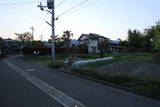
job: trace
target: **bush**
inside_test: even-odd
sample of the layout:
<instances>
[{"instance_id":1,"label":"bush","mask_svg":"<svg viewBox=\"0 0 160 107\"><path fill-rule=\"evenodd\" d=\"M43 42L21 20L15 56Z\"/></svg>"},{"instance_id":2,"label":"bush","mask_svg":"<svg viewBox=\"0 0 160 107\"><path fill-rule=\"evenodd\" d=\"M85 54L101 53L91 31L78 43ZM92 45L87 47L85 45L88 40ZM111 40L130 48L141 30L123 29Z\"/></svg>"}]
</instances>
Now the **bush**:
<instances>
[{"instance_id":1,"label":"bush","mask_svg":"<svg viewBox=\"0 0 160 107\"><path fill-rule=\"evenodd\" d=\"M142 85L141 83L142 86L140 87L144 87L142 91L144 92L151 93L153 94L151 95L160 96L160 91L159 93L160 87L160 81L149 77L146 77L142 79Z\"/></svg>"},{"instance_id":2,"label":"bush","mask_svg":"<svg viewBox=\"0 0 160 107\"><path fill-rule=\"evenodd\" d=\"M124 73L119 73L107 72L99 71L91 69L83 68L70 68L71 71L80 74L94 78L100 80L110 82L118 85L127 87L134 91L144 93L148 95L156 96L160 96L160 80L155 79L150 77L140 78L139 78L135 76Z\"/></svg>"},{"instance_id":3,"label":"bush","mask_svg":"<svg viewBox=\"0 0 160 107\"><path fill-rule=\"evenodd\" d=\"M56 61L55 64L50 63L49 66L49 67L56 68L60 68L64 66L64 65L62 61Z\"/></svg>"},{"instance_id":4,"label":"bush","mask_svg":"<svg viewBox=\"0 0 160 107\"><path fill-rule=\"evenodd\" d=\"M160 65L160 53L156 53L153 58L153 59L155 63L159 63Z\"/></svg>"},{"instance_id":5,"label":"bush","mask_svg":"<svg viewBox=\"0 0 160 107\"><path fill-rule=\"evenodd\" d=\"M0 56L0 58L2 58L6 57L6 53L4 52L2 52Z\"/></svg>"},{"instance_id":6,"label":"bush","mask_svg":"<svg viewBox=\"0 0 160 107\"><path fill-rule=\"evenodd\" d=\"M118 84L129 85L126 83L133 82L135 80L137 80L137 77L124 73L115 73L107 72L99 71L91 69L83 68L72 68L74 67L70 68L73 72L76 72L80 74L95 78L101 80L108 81Z\"/></svg>"}]
</instances>

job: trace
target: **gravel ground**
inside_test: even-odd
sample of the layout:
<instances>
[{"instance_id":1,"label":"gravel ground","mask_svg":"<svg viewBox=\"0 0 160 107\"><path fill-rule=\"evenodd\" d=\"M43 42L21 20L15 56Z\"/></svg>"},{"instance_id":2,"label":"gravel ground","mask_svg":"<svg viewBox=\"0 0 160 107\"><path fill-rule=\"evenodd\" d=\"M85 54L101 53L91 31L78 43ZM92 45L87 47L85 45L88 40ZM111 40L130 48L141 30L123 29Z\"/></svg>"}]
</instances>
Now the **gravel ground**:
<instances>
[{"instance_id":1,"label":"gravel ground","mask_svg":"<svg viewBox=\"0 0 160 107\"><path fill-rule=\"evenodd\" d=\"M109 72L122 72L127 73L138 76L142 77L149 76L159 79L160 79L160 64L143 63L138 62L120 62L118 63L112 64L100 67L98 69L102 71Z\"/></svg>"}]
</instances>

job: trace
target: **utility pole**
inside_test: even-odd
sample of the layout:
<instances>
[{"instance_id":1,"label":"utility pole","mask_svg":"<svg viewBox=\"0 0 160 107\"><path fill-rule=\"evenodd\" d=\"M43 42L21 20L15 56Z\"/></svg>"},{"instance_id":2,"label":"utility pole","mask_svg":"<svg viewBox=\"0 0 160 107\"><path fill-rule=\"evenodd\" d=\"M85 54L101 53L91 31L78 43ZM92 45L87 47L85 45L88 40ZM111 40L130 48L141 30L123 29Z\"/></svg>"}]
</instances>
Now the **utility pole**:
<instances>
[{"instance_id":1,"label":"utility pole","mask_svg":"<svg viewBox=\"0 0 160 107\"><path fill-rule=\"evenodd\" d=\"M55 62L55 7L54 0L52 0L52 37L51 35L52 43L51 41L52 47L52 64L56 63Z\"/></svg>"},{"instance_id":2,"label":"utility pole","mask_svg":"<svg viewBox=\"0 0 160 107\"><path fill-rule=\"evenodd\" d=\"M34 27L29 28L32 30L32 41L34 41L34 31L35 31Z\"/></svg>"},{"instance_id":3,"label":"utility pole","mask_svg":"<svg viewBox=\"0 0 160 107\"><path fill-rule=\"evenodd\" d=\"M52 64L55 64L55 7L54 0L47 0L47 6L43 6L41 2L40 1L40 5L37 6L43 11L44 11L44 8L49 7L47 8L51 10L52 11L46 10L46 11L51 13L52 14L52 18L51 21L52 19L52 24L51 24L47 22L48 24L52 26L52 30L51 41L51 54L52 52L51 56Z\"/></svg>"}]
</instances>

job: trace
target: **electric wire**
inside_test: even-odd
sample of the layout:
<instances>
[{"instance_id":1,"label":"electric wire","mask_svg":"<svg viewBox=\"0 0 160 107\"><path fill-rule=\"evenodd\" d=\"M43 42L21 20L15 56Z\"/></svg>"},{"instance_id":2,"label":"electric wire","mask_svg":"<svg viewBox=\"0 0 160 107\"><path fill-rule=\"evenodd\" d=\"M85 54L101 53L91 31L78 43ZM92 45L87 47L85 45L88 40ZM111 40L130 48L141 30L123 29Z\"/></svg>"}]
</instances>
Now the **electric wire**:
<instances>
[{"instance_id":1,"label":"electric wire","mask_svg":"<svg viewBox=\"0 0 160 107\"><path fill-rule=\"evenodd\" d=\"M11 14L16 15L14 14L24 16L30 18L32 18L33 20L34 17L21 11L14 10L10 8L6 8L4 9L0 9L4 11L0 11L8 14Z\"/></svg>"},{"instance_id":2,"label":"electric wire","mask_svg":"<svg viewBox=\"0 0 160 107\"><path fill-rule=\"evenodd\" d=\"M21 4L25 5L39 3L37 2L16 2L12 3L0 3L0 5L23 5Z\"/></svg>"},{"instance_id":3,"label":"electric wire","mask_svg":"<svg viewBox=\"0 0 160 107\"><path fill-rule=\"evenodd\" d=\"M90 0L85 0L77 4L69 9L58 15L58 17L62 16L70 12L70 14L79 10L87 7L92 4L94 4L99 1L100 1L102 0L97 0L90 3L89 4L82 7L79 7ZM37 3L38 1L37 2L35 1L33 2L22 2L8 3L0 3L0 5L8 6L13 5L31 4ZM45 22L46 16L47 18L49 11L44 17L40 19L40 23L39 21L37 25L39 28L40 29L41 29L42 26L41 25ZM63 3L67 1L68 0L64 0L60 2L54 7L56 8L63 4ZM22 12L18 11L22 14L21 15L27 16L23 14L25 13L21 11ZM37 34L39 31L40 33L40 30L38 30L37 29L35 34ZM45 26L45 29L41 31L41 34L42 34L42 33L46 28ZM74 10L75 9L77 10Z\"/></svg>"},{"instance_id":4,"label":"electric wire","mask_svg":"<svg viewBox=\"0 0 160 107\"><path fill-rule=\"evenodd\" d=\"M9 6L7 5L4 7L1 6L0 8L6 9L10 10L14 12L14 11L17 12L24 14L25 14L32 17L32 13L29 13L27 10L27 12L19 8L13 7L15 6Z\"/></svg>"},{"instance_id":5,"label":"electric wire","mask_svg":"<svg viewBox=\"0 0 160 107\"><path fill-rule=\"evenodd\" d=\"M47 14L43 18L42 17L40 23L38 25L39 28L38 28L38 30L36 30L36 32L35 35L37 35L39 33L42 26L41 26L45 21L49 13L48 11ZM36 29L37 29L37 28Z\"/></svg>"},{"instance_id":6,"label":"electric wire","mask_svg":"<svg viewBox=\"0 0 160 107\"><path fill-rule=\"evenodd\" d=\"M64 0L62 1L55 6L55 8L57 8L65 2L68 0Z\"/></svg>"},{"instance_id":7,"label":"electric wire","mask_svg":"<svg viewBox=\"0 0 160 107\"><path fill-rule=\"evenodd\" d=\"M59 17L66 14L76 8L80 6L90 0L85 0L81 2L74 6L62 13L57 16Z\"/></svg>"},{"instance_id":8,"label":"electric wire","mask_svg":"<svg viewBox=\"0 0 160 107\"><path fill-rule=\"evenodd\" d=\"M69 13L70 14L80 10L88 7L89 6L101 1L103 0L96 0L92 2L91 2L84 6L76 9ZM61 14L61 16L62 16L62 15Z\"/></svg>"},{"instance_id":9,"label":"electric wire","mask_svg":"<svg viewBox=\"0 0 160 107\"><path fill-rule=\"evenodd\" d=\"M47 26L49 25L45 26L43 30L41 31L40 35L43 35L44 31L48 30L49 26Z\"/></svg>"}]
</instances>

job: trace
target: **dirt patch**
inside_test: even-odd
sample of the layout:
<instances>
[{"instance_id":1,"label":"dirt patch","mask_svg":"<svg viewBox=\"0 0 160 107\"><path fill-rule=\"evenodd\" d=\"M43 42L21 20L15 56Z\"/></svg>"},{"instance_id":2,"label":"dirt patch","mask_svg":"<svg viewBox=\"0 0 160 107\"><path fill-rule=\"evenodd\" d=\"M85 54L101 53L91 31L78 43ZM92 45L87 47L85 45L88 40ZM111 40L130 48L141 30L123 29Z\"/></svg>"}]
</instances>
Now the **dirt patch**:
<instances>
[{"instance_id":1,"label":"dirt patch","mask_svg":"<svg viewBox=\"0 0 160 107\"><path fill-rule=\"evenodd\" d=\"M155 78L160 79L160 64L143 63L138 62L120 62L118 63L107 65L97 68L98 69L102 71L109 72L116 72L127 73L138 76L142 77L146 77L146 76L150 77L154 77Z\"/></svg>"}]
</instances>

